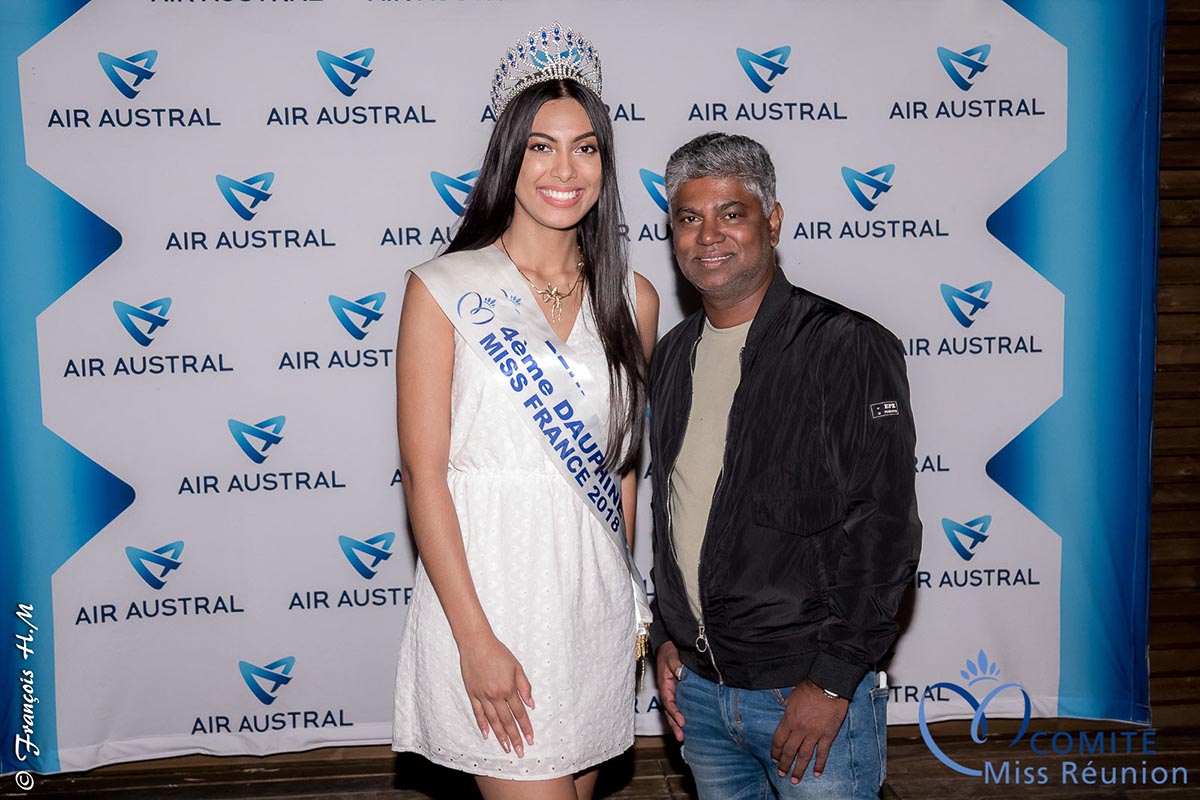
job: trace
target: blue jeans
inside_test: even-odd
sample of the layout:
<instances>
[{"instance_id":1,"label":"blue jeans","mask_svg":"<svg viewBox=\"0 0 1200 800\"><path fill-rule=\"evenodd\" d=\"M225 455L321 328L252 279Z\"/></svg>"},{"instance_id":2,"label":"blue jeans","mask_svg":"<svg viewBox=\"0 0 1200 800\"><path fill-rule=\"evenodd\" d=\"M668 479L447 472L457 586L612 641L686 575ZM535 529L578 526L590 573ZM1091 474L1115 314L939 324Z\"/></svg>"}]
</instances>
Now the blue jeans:
<instances>
[{"instance_id":1,"label":"blue jeans","mask_svg":"<svg viewBox=\"0 0 1200 800\"><path fill-rule=\"evenodd\" d=\"M771 758L772 737L781 720L792 688L759 690L737 689L712 683L685 667L676 688L676 702L685 719L683 754L693 773L700 800L766 800L773 797L783 800L856 800L860 798L876 798L886 775L886 706L888 690L875 688L877 674L870 671L857 688L841 728L830 749L824 772L820 777L813 776L811 760L800 783L792 785L790 775L781 778Z\"/></svg>"}]
</instances>

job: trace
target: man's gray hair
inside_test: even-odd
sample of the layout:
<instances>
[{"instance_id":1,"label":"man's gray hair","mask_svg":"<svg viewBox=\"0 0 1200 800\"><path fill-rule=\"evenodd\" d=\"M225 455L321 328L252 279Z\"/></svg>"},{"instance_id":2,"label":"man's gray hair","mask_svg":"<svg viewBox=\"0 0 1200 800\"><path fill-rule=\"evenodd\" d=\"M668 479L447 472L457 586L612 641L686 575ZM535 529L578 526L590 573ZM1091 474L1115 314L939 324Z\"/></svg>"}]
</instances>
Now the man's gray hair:
<instances>
[{"instance_id":1,"label":"man's gray hair","mask_svg":"<svg viewBox=\"0 0 1200 800\"><path fill-rule=\"evenodd\" d=\"M707 177L739 177L745 188L761 200L764 215L770 216L776 204L776 173L771 159L764 146L747 136L717 132L709 132L693 139L676 150L668 160L664 180L668 203L673 205L674 195L685 181Z\"/></svg>"}]
</instances>

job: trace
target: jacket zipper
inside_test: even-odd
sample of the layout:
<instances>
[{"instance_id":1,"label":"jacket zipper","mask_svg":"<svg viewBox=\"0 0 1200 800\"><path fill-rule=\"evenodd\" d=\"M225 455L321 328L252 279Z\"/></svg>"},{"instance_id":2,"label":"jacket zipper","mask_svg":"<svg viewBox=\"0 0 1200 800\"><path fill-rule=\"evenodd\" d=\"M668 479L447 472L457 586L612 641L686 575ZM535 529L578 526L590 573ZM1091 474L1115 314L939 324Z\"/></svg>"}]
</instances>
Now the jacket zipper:
<instances>
[{"instance_id":1,"label":"jacket zipper","mask_svg":"<svg viewBox=\"0 0 1200 800\"><path fill-rule=\"evenodd\" d=\"M724 685L723 676L717 664L714 653L707 638L704 617L704 592L702 582L698 580L700 595L700 615L698 619L698 634L694 644L698 653L707 653L720 685ZM733 400L731 399L730 408L727 413L726 430L723 440L722 465L713 493L714 500L723 482L728 442L729 425L732 418ZM708 522L706 522L705 534L701 544L697 567L697 578L702 574L703 564L703 549L708 533ZM739 385L741 381L742 360L745 349L744 345L739 351ZM694 395L694 360L691 364ZM669 484L668 485L668 510L670 505ZM698 338L693 347L693 353L699 342ZM674 536L672 527L672 542L674 546ZM708 520L711 521L711 507ZM671 472L675 471L673 462ZM670 516L668 511L668 519L670 525Z\"/></svg>"}]
</instances>

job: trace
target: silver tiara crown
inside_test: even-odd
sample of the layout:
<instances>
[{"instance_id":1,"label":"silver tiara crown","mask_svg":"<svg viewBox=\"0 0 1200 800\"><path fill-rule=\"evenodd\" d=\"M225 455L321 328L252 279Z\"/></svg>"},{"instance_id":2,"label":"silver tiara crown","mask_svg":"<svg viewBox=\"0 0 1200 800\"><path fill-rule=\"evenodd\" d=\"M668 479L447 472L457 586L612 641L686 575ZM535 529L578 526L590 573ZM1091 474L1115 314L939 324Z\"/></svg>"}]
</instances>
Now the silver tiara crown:
<instances>
[{"instance_id":1,"label":"silver tiara crown","mask_svg":"<svg viewBox=\"0 0 1200 800\"><path fill-rule=\"evenodd\" d=\"M573 79L600 95L602 87L601 66L599 57L590 41L556 22L548 28L532 31L507 51L495 73L491 91L491 105L498 119L512 99L529 87L541 82L558 79Z\"/></svg>"}]
</instances>

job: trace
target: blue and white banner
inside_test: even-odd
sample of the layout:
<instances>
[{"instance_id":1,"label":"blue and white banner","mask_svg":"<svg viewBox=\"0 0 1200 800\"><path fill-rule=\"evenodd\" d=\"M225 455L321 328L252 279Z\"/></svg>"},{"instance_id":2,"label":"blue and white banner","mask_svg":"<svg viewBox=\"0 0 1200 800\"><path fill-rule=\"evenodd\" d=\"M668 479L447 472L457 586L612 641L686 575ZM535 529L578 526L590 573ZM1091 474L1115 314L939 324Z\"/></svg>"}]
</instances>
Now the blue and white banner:
<instances>
[{"instance_id":1,"label":"blue and white banner","mask_svg":"<svg viewBox=\"0 0 1200 800\"><path fill-rule=\"evenodd\" d=\"M1147 665L1148 527L1162 1L934 0L709 3L539 0L430 4L352 0L13 0L0 7L0 297L0 370L5 400L0 420L0 605L8 620L0 701L1 771L54 772L184 753L263 753L390 740L393 676L415 562L401 491L394 416L394 346L406 272L444 247L471 190L493 122L487 92L498 58L519 35L557 19L585 33L601 51L633 265L659 288L663 333L696 306L671 259L661 171L675 146L713 128L759 138L774 156L785 219L779 258L792 281L871 314L905 342L919 437L915 467L926 540L901 639L890 667L892 723L992 715L1149 721ZM636 698L639 733L662 731L653 685ZM641 503L635 558L649 572L649 502Z\"/></svg>"}]
</instances>

